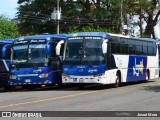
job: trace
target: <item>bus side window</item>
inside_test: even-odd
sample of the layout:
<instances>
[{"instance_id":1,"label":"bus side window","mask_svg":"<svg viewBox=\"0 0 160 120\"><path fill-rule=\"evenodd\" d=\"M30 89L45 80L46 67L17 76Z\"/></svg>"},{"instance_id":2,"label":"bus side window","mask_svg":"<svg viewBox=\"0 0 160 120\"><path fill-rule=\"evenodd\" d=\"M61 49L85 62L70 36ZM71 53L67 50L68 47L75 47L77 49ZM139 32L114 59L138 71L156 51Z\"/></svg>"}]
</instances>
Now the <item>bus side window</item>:
<instances>
[{"instance_id":1,"label":"bus side window","mask_svg":"<svg viewBox=\"0 0 160 120\"><path fill-rule=\"evenodd\" d=\"M11 51L10 47L9 49L8 47L5 52L6 57L5 55L6 60L7 59L10 59Z\"/></svg>"},{"instance_id":2,"label":"bus side window","mask_svg":"<svg viewBox=\"0 0 160 120\"><path fill-rule=\"evenodd\" d=\"M153 56L154 55L154 51L153 47L150 47L149 45L148 50L148 55Z\"/></svg>"},{"instance_id":3,"label":"bus side window","mask_svg":"<svg viewBox=\"0 0 160 120\"><path fill-rule=\"evenodd\" d=\"M129 45L129 54L133 55L136 54L136 48L135 47L137 46L133 45Z\"/></svg>"},{"instance_id":4,"label":"bus side window","mask_svg":"<svg viewBox=\"0 0 160 120\"><path fill-rule=\"evenodd\" d=\"M111 53L115 54L116 52L116 48L115 43L111 43L110 46L111 44Z\"/></svg>"},{"instance_id":5,"label":"bus side window","mask_svg":"<svg viewBox=\"0 0 160 120\"><path fill-rule=\"evenodd\" d=\"M142 52L142 46L138 45L137 44L136 49L137 55L142 55L143 50Z\"/></svg>"},{"instance_id":6,"label":"bus side window","mask_svg":"<svg viewBox=\"0 0 160 120\"><path fill-rule=\"evenodd\" d=\"M160 45L158 45L158 49L159 55L159 61L160 59Z\"/></svg>"},{"instance_id":7,"label":"bus side window","mask_svg":"<svg viewBox=\"0 0 160 120\"><path fill-rule=\"evenodd\" d=\"M148 51L147 46L143 46L143 55L148 55Z\"/></svg>"}]
</instances>

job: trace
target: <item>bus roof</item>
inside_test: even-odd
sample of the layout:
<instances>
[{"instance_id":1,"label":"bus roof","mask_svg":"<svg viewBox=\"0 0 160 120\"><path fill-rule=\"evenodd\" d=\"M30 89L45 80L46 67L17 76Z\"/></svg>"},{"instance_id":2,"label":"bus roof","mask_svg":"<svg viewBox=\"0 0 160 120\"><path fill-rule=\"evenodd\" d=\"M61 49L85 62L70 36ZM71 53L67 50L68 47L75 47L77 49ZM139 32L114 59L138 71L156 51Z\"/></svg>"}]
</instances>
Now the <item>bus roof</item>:
<instances>
[{"instance_id":1,"label":"bus roof","mask_svg":"<svg viewBox=\"0 0 160 120\"><path fill-rule=\"evenodd\" d=\"M104 32L76 32L78 33L73 33L68 36L71 37L75 37L82 36L80 37L87 36L92 36L95 37L93 36L97 37L101 37L108 38L109 36L109 34Z\"/></svg>"},{"instance_id":2,"label":"bus roof","mask_svg":"<svg viewBox=\"0 0 160 120\"><path fill-rule=\"evenodd\" d=\"M2 39L4 40L0 40L0 43L13 43L14 41L14 39Z\"/></svg>"},{"instance_id":3,"label":"bus roof","mask_svg":"<svg viewBox=\"0 0 160 120\"><path fill-rule=\"evenodd\" d=\"M150 41L157 42L157 40L150 38L145 38L133 37L131 35L130 39L131 38L144 41Z\"/></svg>"},{"instance_id":4,"label":"bus roof","mask_svg":"<svg viewBox=\"0 0 160 120\"><path fill-rule=\"evenodd\" d=\"M139 40L145 41L149 41L158 42L154 39L150 38L141 38L137 37L127 36L120 34L116 34L101 32L79 32L70 34L69 35L68 37L77 37L82 36L80 37L87 36L91 36L95 37L93 36L100 37L109 38L109 36L115 36L119 37L128 38Z\"/></svg>"},{"instance_id":5,"label":"bus roof","mask_svg":"<svg viewBox=\"0 0 160 120\"><path fill-rule=\"evenodd\" d=\"M45 35L41 35L27 36L19 37L15 39L16 41L19 40L25 40L38 39L42 39L51 40L53 38L67 38L67 34L49 34Z\"/></svg>"}]
</instances>

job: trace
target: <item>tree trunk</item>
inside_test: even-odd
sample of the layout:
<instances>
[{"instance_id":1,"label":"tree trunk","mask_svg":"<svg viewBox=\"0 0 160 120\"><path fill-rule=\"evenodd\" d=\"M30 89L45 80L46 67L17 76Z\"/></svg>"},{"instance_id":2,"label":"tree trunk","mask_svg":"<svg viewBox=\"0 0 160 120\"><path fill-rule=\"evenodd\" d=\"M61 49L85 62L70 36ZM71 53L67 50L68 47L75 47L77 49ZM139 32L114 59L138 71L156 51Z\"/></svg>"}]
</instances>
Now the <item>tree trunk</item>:
<instances>
[{"instance_id":1,"label":"tree trunk","mask_svg":"<svg viewBox=\"0 0 160 120\"><path fill-rule=\"evenodd\" d=\"M147 37L151 37L152 34L153 38L155 38L154 30L153 19L152 20L153 16L152 14L149 14L147 22L147 25L145 29L144 36Z\"/></svg>"}]
</instances>

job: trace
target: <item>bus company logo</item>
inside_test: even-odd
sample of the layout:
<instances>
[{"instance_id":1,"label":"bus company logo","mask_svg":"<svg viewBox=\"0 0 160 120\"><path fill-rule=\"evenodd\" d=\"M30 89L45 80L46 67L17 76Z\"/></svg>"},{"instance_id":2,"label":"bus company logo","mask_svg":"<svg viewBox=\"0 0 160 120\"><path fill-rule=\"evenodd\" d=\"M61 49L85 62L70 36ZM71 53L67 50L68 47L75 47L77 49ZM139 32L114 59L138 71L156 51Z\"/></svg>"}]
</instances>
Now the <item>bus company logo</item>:
<instances>
[{"instance_id":1,"label":"bus company logo","mask_svg":"<svg viewBox=\"0 0 160 120\"><path fill-rule=\"evenodd\" d=\"M40 67L38 70L34 70L33 73L43 72L42 71L42 69Z\"/></svg>"},{"instance_id":2,"label":"bus company logo","mask_svg":"<svg viewBox=\"0 0 160 120\"><path fill-rule=\"evenodd\" d=\"M84 70L83 69L79 69L79 72L83 72Z\"/></svg>"},{"instance_id":3,"label":"bus company logo","mask_svg":"<svg viewBox=\"0 0 160 120\"><path fill-rule=\"evenodd\" d=\"M89 73L97 72L99 70L95 69L91 70L93 69L89 69L88 72Z\"/></svg>"},{"instance_id":4,"label":"bus company logo","mask_svg":"<svg viewBox=\"0 0 160 120\"><path fill-rule=\"evenodd\" d=\"M139 76L140 72L143 76L144 63L143 65L143 58L142 61L141 60L139 64L137 64L137 61L135 57L135 66L133 66L133 75L138 76Z\"/></svg>"}]
</instances>

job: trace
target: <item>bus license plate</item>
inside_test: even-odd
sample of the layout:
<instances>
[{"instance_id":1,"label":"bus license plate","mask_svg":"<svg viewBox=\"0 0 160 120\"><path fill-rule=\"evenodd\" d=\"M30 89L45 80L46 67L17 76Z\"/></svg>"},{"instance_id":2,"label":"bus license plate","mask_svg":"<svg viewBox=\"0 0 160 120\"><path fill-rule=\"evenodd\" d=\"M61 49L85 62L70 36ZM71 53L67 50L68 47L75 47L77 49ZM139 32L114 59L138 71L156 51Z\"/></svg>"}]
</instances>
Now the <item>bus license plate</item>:
<instances>
[{"instance_id":1,"label":"bus license plate","mask_svg":"<svg viewBox=\"0 0 160 120\"><path fill-rule=\"evenodd\" d=\"M73 82L77 82L77 78L73 78Z\"/></svg>"},{"instance_id":2,"label":"bus license plate","mask_svg":"<svg viewBox=\"0 0 160 120\"><path fill-rule=\"evenodd\" d=\"M84 82L84 79L79 79L79 82L82 83Z\"/></svg>"}]
</instances>

